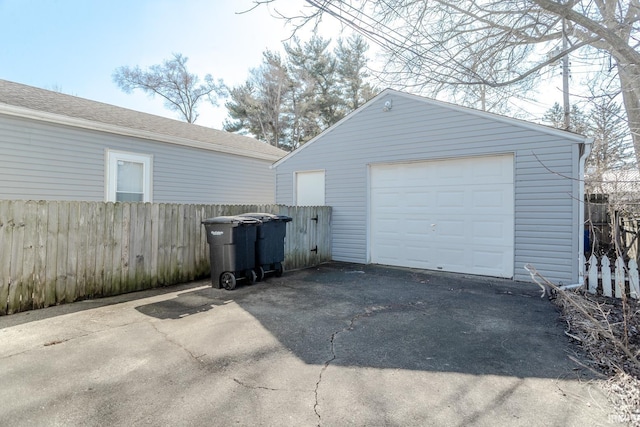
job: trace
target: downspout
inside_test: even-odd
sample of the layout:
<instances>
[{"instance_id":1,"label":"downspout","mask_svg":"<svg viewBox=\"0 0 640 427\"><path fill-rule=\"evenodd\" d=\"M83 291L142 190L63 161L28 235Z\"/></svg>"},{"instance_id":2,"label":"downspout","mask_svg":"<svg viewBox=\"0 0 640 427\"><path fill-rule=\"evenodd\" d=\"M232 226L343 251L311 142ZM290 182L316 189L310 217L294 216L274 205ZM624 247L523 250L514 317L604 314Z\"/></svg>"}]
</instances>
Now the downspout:
<instances>
[{"instance_id":1,"label":"downspout","mask_svg":"<svg viewBox=\"0 0 640 427\"><path fill-rule=\"evenodd\" d=\"M584 142L582 153L579 160L579 185L578 198L579 196L578 205L579 210L578 215L578 250L578 283L573 285L561 286L560 289L573 289L581 287L584 285L584 266L582 260L584 257L584 224L585 220L584 207L584 187L585 165L587 157L590 155L594 138L586 138Z\"/></svg>"}]
</instances>

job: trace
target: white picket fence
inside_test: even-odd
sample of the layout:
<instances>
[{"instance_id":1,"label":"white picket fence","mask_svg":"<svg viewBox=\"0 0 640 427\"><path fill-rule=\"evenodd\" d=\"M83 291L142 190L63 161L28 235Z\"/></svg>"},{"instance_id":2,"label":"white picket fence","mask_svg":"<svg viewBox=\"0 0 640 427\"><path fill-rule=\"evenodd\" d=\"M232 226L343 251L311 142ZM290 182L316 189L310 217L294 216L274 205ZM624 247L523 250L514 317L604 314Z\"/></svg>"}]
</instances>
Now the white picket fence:
<instances>
[{"instance_id":1,"label":"white picket fence","mask_svg":"<svg viewBox=\"0 0 640 427\"><path fill-rule=\"evenodd\" d=\"M604 256L599 260L596 256L592 254L587 263L583 263L585 270L586 283L588 291L593 294L600 293L605 296L621 298L624 292L632 298L636 299L640 298L639 276L638 263L633 259L626 265L623 259L618 257L612 265L608 257Z\"/></svg>"}]
</instances>

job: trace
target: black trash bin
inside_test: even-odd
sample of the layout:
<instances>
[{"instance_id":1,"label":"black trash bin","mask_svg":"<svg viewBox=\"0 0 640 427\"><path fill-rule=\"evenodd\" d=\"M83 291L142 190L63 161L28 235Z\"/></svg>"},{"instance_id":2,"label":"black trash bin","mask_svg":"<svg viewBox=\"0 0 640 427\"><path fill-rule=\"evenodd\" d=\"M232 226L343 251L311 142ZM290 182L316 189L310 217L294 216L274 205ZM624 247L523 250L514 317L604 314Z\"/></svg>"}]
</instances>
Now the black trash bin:
<instances>
[{"instance_id":1,"label":"black trash bin","mask_svg":"<svg viewBox=\"0 0 640 427\"><path fill-rule=\"evenodd\" d=\"M251 284L255 283L257 276L255 272L255 253L257 230L261 222L257 218L234 216L221 216L203 220L202 223L205 227L210 248L211 274L212 287L234 289L238 279L245 279Z\"/></svg>"},{"instance_id":2,"label":"black trash bin","mask_svg":"<svg viewBox=\"0 0 640 427\"><path fill-rule=\"evenodd\" d=\"M286 236L286 223L292 221L291 217L283 215L278 215L267 213L247 213L239 216L258 220L262 223L258 225L256 244L256 253L255 270L258 280L264 279L266 272L274 271L276 276L280 277L284 271L283 261L285 256L284 245L284 240Z\"/></svg>"}]
</instances>

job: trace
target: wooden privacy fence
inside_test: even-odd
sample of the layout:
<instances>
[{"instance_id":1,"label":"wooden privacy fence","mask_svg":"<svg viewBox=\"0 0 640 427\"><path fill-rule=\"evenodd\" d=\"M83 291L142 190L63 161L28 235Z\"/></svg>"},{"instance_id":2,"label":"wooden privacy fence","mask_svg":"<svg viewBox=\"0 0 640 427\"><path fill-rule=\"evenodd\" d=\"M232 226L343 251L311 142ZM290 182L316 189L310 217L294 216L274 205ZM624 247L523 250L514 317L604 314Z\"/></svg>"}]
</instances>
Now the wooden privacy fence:
<instances>
[{"instance_id":1,"label":"wooden privacy fence","mask_svg":"<svg viewBox=\"0 0 640 427\"><path fill-rule=\"evenodd\" d=\"M114 295L189 281L207 276L210 271L208 246L202 220L211 217L252 212L266 212L292 216L292 222L287 223L284 264L287 269L303 268L331 260L330 239L331 207L291 207L276 205L190 205L168 204L41 201L0 201L0 315L44 307L89 298Z\"/></svg>"},{"instance_id":2,"label":"wooden privacy fence","mask_svg":"<svg viewBox=\"0 0 640 427\"><path fill-rule=\"evenodd\" d=\"M624 291L626 295L636 299L640 298L639 277L638 263L632 258L626 265L622 258L618 257L614 263L612 264L608 257L604 256L599 260L593 253L585 265L585 271L586 283L588 291L593 294L599 293L606 296L621 298Z\"/></svg>"}]
</instances>

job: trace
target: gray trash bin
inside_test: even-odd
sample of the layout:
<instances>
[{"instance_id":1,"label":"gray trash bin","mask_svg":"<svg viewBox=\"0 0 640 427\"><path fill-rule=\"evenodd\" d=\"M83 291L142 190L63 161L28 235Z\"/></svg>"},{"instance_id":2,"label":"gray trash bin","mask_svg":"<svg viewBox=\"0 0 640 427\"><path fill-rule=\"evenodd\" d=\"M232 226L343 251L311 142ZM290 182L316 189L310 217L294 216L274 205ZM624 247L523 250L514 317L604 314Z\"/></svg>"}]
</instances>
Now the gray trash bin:
<instances>
[{"instance_id":1,"label":"gray trash bin","mask_svg":"<svg viewBox=\"0 0 640 427\"><path fill-rule=\"evenodd\" d=\"M260 220L261 224L258 225L256 244L256 251L255 271L257 275L257 280L263 280L266 272L275 272L276 277L280 277L284 272L284 268L283 263L285 255L284 246L284 240L286 236L286 223L292 221L291 217L283 215L279 215L267 213L247 213L239 216Z\"/></svg>"},{"instance_id":2,"label":"gray trash bin","mask_svg":"<svg viewBox=\"0 0 640 427\"><path fill-rule=\"evenodd\" d=\"M203 220L202 223L206 230L208 243L210 247L211 275L212 286L217 288L234 289L236 285L236 280L245 279L251 284L255 283L257 276L255 272L255 252L257 232L257 227L261 224L260 220L251 217L229 216L221 216Z\"/></svg>"}]
</instances>

